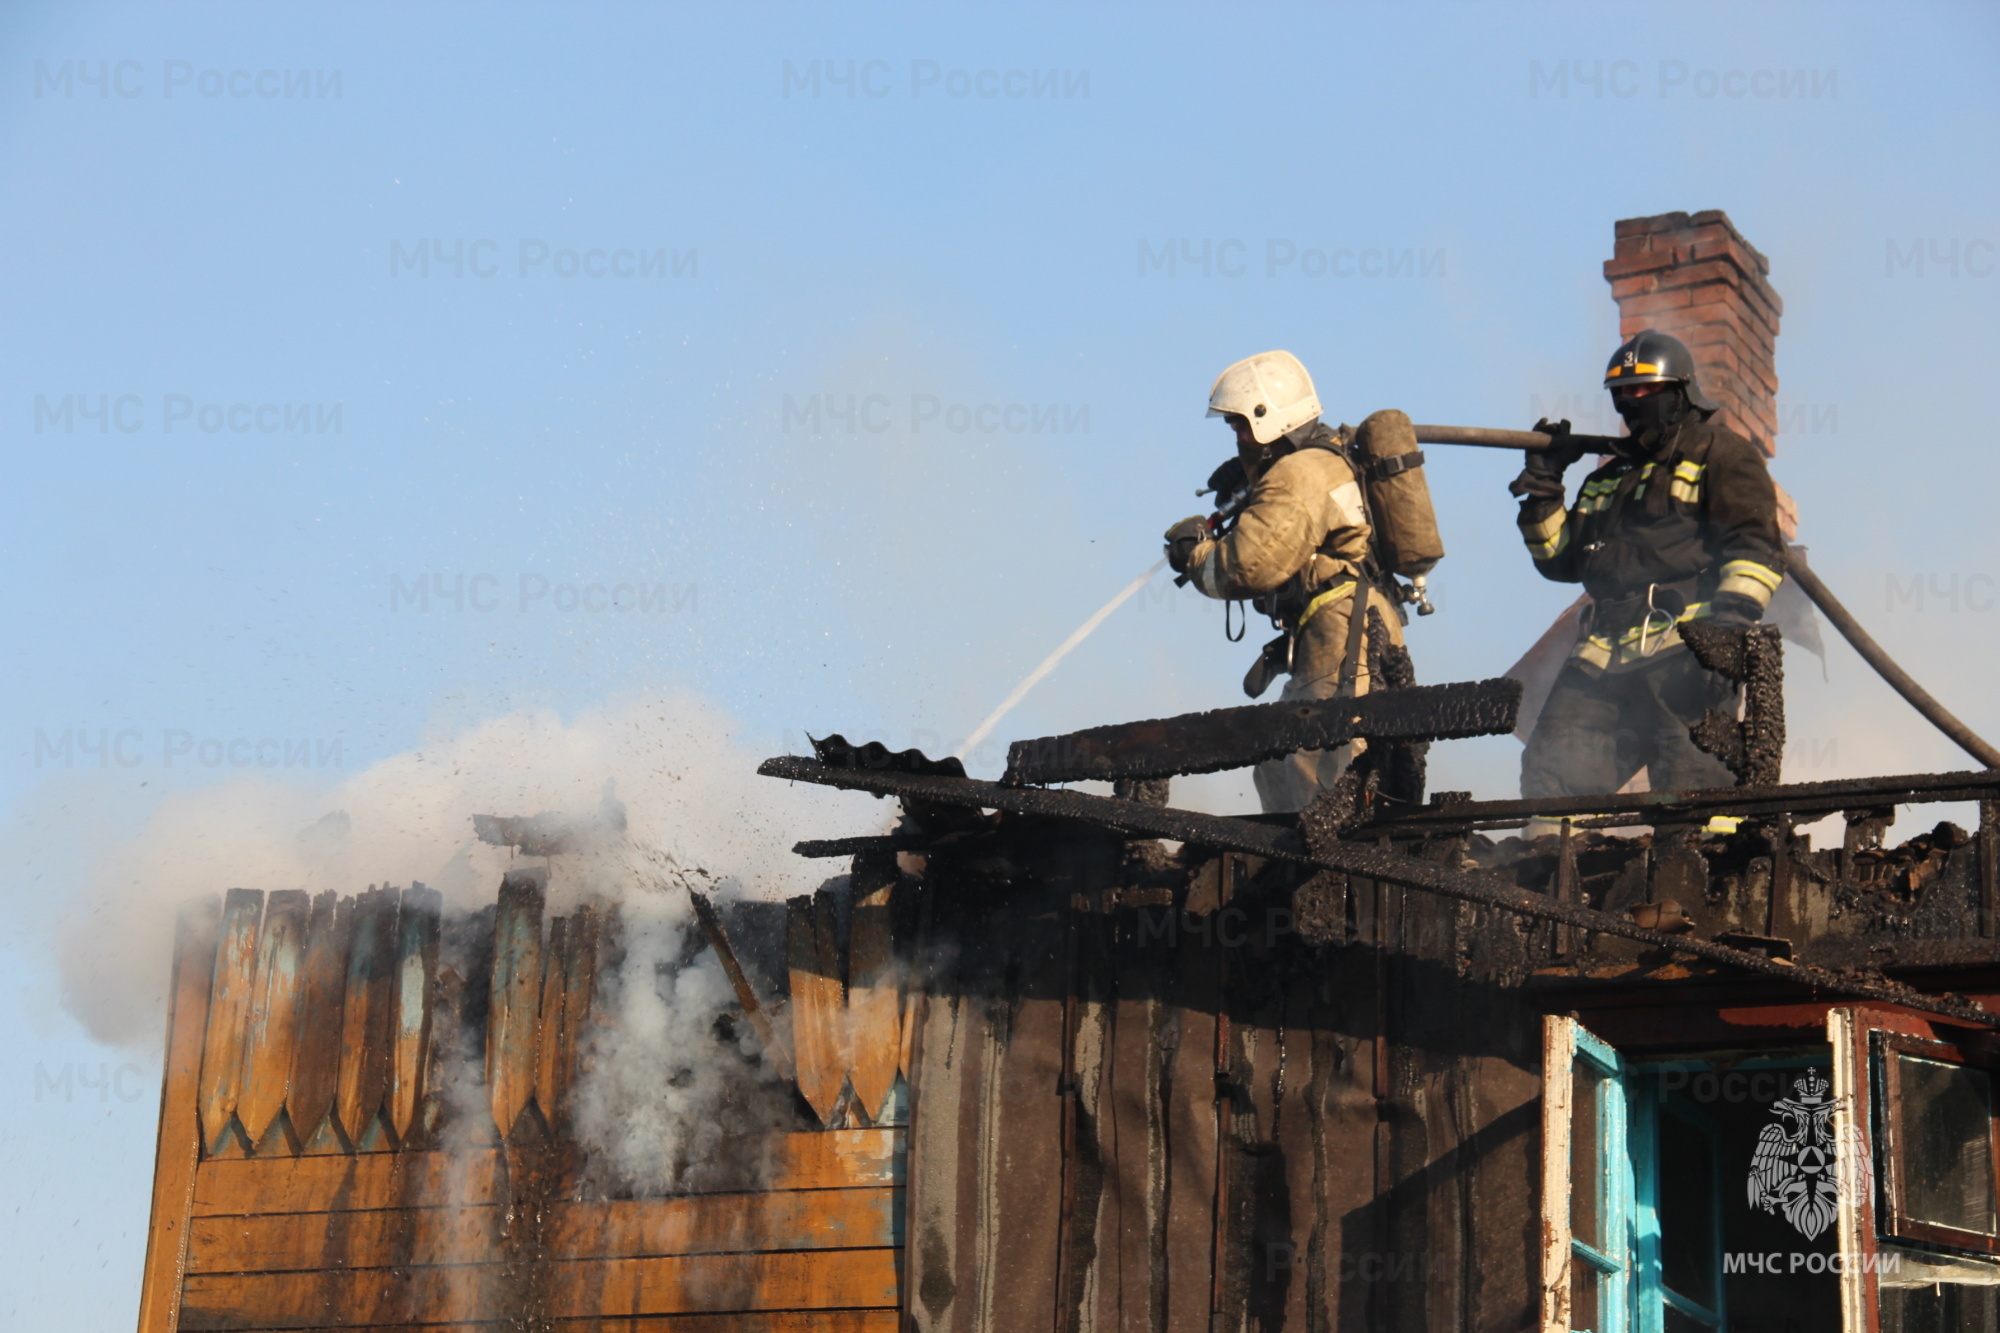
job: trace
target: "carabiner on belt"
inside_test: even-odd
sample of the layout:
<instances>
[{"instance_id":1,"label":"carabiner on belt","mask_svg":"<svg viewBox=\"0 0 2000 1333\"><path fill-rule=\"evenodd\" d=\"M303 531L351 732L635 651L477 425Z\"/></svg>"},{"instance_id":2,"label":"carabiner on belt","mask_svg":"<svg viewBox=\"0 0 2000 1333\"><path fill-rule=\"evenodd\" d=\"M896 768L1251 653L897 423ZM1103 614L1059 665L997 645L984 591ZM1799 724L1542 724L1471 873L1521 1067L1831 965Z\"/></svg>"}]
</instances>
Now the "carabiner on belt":
<instances>
[{"instance_id":1,"label":"carabiner on belt","mask_svg":"<svg viewBox=\"0 0 2000 1333\"><path fill-rule=\"evenodd\" d=\"M1676 614L1655 606L1655 592L1659 585L1655 583L1647 586L1647 611L1641 625L1639 652L1641 658L1648 656L1650 652L1648 645L1649 636L1656 633L1662 641L1677 622ZM1653 627L1656 614L1664 618L1664 623L1656 632Z\"/></svg>"}]
</instances>

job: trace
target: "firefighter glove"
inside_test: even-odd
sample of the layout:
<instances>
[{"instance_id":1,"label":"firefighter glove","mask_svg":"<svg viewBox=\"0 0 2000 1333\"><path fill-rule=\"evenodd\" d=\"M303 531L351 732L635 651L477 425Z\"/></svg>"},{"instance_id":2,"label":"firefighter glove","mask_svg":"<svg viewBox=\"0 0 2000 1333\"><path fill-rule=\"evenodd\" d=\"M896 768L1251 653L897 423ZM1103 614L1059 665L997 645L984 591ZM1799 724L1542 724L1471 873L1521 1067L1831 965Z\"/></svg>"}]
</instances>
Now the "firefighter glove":
<instances>
[{"instance_id":1,"label":"firefighter glove","mask_svg":"<svg viewBox=\"0 0 2000 1333\"><path fill-rule=\"evenodd\" d=\"M1165 550L1168 563L1177 574L1186 572L1192 561L1194 549L1211 535L1207 519L1200 517L1189 517L1173 525L1165 534Z\"/></svg>"},{"instance_id":2,"label":"firefighter glove","mask_svg":"<svg viewBox=\"0 0 2000 1333\"><path fill-rule=\"evenodd\" d=\"M1554 437L1550 448L1529 452L1526 466L1509 488L1511 494L1524 499L1549 499L1561 501L1564 495L1562 477L1564 470L1582 456L1583 446L1570 441L1571 424L1567 419L1553 423L1544 418L1534 425L1533 430Z\"/></svg>"},{"instance_id":3,"label":"firefighter glove","mask_svg":"<svg viewBox=\"0 0 2000 1333\"><path fill-rule=\"evenodd\" d=\"M1760 623L1764 610L1756 601L1748 597L1732 593L1718 593L1712 599L1711 623L1721 628L1734 629L1746 629Z\"/></svg>"}]
</instances>

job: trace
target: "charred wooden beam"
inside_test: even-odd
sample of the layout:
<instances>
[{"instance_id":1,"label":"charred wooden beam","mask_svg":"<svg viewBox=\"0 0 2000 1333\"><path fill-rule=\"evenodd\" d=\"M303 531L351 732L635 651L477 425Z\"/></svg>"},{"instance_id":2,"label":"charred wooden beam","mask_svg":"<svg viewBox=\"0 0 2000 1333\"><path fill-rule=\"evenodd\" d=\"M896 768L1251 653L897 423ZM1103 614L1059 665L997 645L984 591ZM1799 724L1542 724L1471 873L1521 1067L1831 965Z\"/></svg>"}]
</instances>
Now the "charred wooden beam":
<instances>
[{"instance_id":1,"label":"charred wooden beam","mask_svg":"<svg viewBox=\"0 0 2000 1333\"><path fill-rule=\"evenodd\" d=\"M1074 792L1012 787L969 779L835 768L801 757L778 757L760 764L759 774L934 804L1001 810L1018 814L1079 821L1134 836L1175 840L1340 871L1621 938L1761 974L1818 991L1884 1001L1979 1026L2000 1027L2000 1016L1962 999L1925 994L1886 979L1795 965L1711 942L1645 929L1626 917L1558 901L1485 872L1455 869L1370 844L1321 838L1291 828Z\"/></svg>"},{"instance_id":2,"label":"charred wooden beam","mask_svg":"<svg viewBox=\"0 0 2000 1333\"><path fill-rule=\"evenodd\" d=\"M1518 825L1531 818L1579 818L1580 826L1603 827L1617 823L1696 822L1716 813L1754 818L1781 815L1821 816L1859 807L1986 800L2000 794L2000 769L1863 778L1813 783L1711 789L1704 791L1658 791L1481 802L1433 803L1380 816L1363 827L1363 831L1420 834Z\"/></svg>"},{"instance_id":3,"label":"charred wooden beam","mask_svg":"<svg viewBox=\"0 0 2000 1333\"><path fill-rule=\"evenodd\" d=\"M794 844L792 851L802 857L819 859L860 855L922 850L928 845L924 840L892 835L864 835L844 838L802 840Z\"/></svg>"},{"instance_id":4,"label":"charred wooden beam","mask_svg":"<svg viewBox=\"0 0 2000 1333\"><path fill-rule=\"evenodd\" d=\"M1082 780L1139 780L1206 773L1244 767L1296 752L1334 748L1357 738L1424 740L1505 734L1513 730L1522 690L1521 682L1503 678L1484 681L1380 691L1356 697L1252 705L1095 728L1013 743L1003 781L1009 785L1046 784Z\"/></svg>"},{"instance_id":5,"label":"charred wooden beam","mask_svg":"<svg viewBox=\"0 0 2000 1333\"><path fill-rule=\"evenodd\" d=\"M1769 786L1781 782L1781 764L1786 734L1783 695L1782 638L1776 625L1761 625L1746 629L1731 629L1695 621L1681 626L1683 639L1701 666L1743 686L1744 716L1739 723L1732 710L1709 709L1701 720L1689 729L1694 743L1726 764L1741 786Z\"/></svg>"},{"instance_id":6,"label":"charred wooden beam","mask_svg":"<svg viewBox=\"0 0 2000 1333\"><path fill-rule=\"evenodd\" d=\"M739 961L719 915L708 898L690 887L688 891L700 929L716 956L737 995L739 1004L774 1068L788 1081L794 1077L790 1054L778 1037L769 1015L764 1009Z\"/></svg>"}]
</instances>

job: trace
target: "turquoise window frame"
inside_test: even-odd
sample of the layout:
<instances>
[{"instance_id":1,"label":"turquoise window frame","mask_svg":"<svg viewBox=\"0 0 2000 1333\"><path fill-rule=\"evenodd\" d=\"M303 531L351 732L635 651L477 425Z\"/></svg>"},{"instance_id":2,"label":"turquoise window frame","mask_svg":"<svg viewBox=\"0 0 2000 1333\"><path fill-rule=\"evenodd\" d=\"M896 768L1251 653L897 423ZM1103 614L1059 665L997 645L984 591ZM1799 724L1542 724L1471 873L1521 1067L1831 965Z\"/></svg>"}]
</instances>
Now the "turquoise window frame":
<instances>
[{"instance_id":1,"label":"turquoise window frame","mask_svg":"<svg viewBox=\"0 0 2000 1333\"><path fill-rule=\"evenodd\" d=\"M1634 1265L1636 1318L1633 1333L1663 1333L1668 1306L1707 1329L1723 1330L1727 1328L1723 1284L1720 1135L1713 1122L1688 1109L1668 1103L1656 1090L1661 1067L1639 1067L1627 1079L1632 1121L1630 1139L1632 1145ZM1666 1286L1664 1279L1659 1216L1659 1163L1660 1117L1668 1114L1703 1135L1710 1144L1711 1256L1716 1305L1713 1310Z\"/></svg>"},{"instance_id":2,"label":"turquoise window frame","mask_svg":"<svg viewBox=\"0 0 2000 1333\"><path fill-rule=\"evenodd\" d=\"M1574 1028L1574 1058L1587 1063L1602 1076L1594 1088L1598 1159L1595 1187L1598 1191L1598 1210L1610 1248L1603 1251L1571 1236L1572 1255L1600 1274L1600 1327L1575 1333L1635 1333L1631 1326L1635 1179L1629 1141L1630 1103L1626 1066L1618 1051L1579 1025Z\"/></svg>"}]
</instances>

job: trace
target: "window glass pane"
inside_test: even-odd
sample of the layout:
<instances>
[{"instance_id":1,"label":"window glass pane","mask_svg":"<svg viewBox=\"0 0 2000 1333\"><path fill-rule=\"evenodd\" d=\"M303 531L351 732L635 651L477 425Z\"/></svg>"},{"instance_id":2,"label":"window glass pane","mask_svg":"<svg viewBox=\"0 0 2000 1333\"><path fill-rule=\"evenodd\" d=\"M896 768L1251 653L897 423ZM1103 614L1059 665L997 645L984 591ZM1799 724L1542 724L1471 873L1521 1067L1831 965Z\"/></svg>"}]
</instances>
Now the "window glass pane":
<instances>
[{"instance_id":1,"label":"window glass pane","mask_svg":"<svg viewBox=\"0 0 2000 1333\"><path fill-rule=\"evenodd\" d=\"M1573 1063L1570 1178L1572 1184L1570 1206L1572 1235L1601 1252L1605 1251L1601 1213L1603 1182L1599 1118L1602 1092L1606 1079L1594 1065L1580 1058Z\"/></svg>"},{"instance_id":2,"label":"window glass pane","mask_svg":"<svg viewBox=\"0 0 2000 1333\"><path fill-rule=\"evenodd\" d=\"M1703 1323L1670 1306L1665 1307L1663 1327L1666 1333L1713 1333L1714 1325Z\"/></svg>"},{"instance_id":3,"label":"window glass pane","mask_svg":"<svg viewBox=\"0 0 2000 1333\"><path fill-rule=\"evenodd\" d=\"M2000 1333L2000 1288L1949 1283L1911 1287L1882 1287L1879 1305L1882 1333Z\"/></svg>"},{"instance_id":4,"label":"window glass pane","mask_svg":"<svg viewBox=\"0 0 2000 1333\"><path fill-rule=\"evenodd\" d=\"M1587 1261L1573 1255L1571 1263L1571 1328L1577 1330L1590 1330L1594 1333L1601 1333L1600 1313L1602 1278L1597 1269Z\"/></svg>"},{"instance_id":5,"label":"window glass pane","mask_svg":"<svg viewBox=\"0 0 2000 1333\"><path fill-rule=\"evenodd\" d=\"M1716 1305L1717 1249L1714 1147L1709 1136L1677 1114L1662 1113L1659 1117L1658 1199L1662 1277L1666 1287L1709 1309Z\"/></svg>"},{"instance_id":6,"label":"window glass pane","mask_svg":"<svg viewBox=\"0 0 2000 1333\"><path fill-rule=\"evenodd\" d=\"M1995 1206L1991 1152L1991 1092L1989 1076L1982 1070L1897 1052L1901 1099L1896 1127L1905 1209L1914 1220L1988 1235L1995 1234Z\"/></svg>"}]
</instances>

